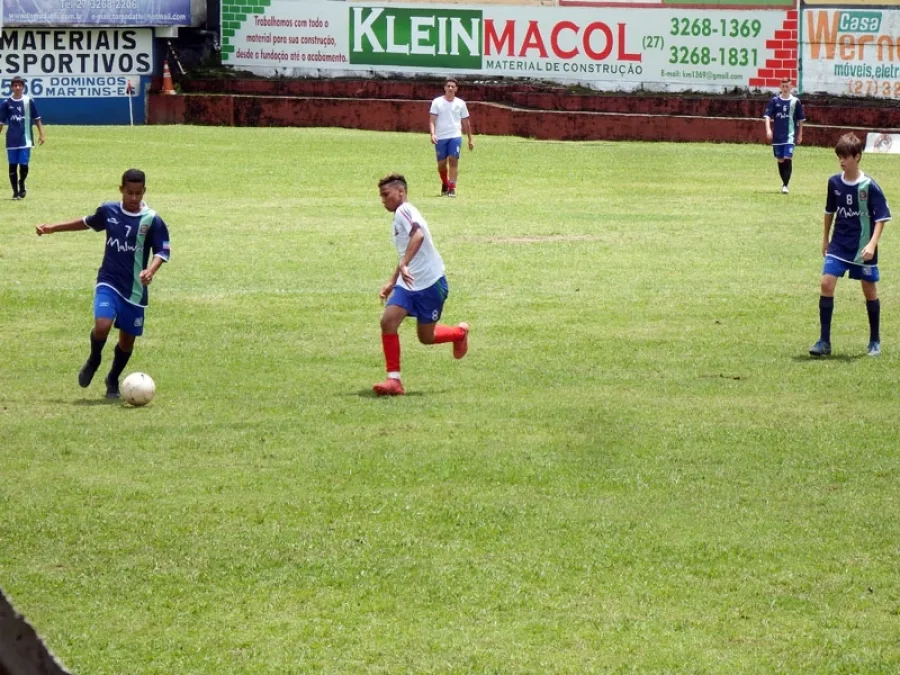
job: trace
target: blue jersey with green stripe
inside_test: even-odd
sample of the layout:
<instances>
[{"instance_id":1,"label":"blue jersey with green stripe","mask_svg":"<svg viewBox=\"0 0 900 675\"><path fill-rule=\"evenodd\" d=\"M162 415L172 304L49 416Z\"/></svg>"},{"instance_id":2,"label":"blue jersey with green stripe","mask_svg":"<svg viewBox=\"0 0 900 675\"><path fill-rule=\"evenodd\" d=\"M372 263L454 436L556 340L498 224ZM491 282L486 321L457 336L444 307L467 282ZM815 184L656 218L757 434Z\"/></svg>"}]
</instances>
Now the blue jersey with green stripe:
<instances>
[{"instance_id":1,"label":"blue jersey with green stripe","mask_svg":"<svg viewBox=\"0 0 900 675\"><path fill-rule=\"evenodd\" d=\"M148 306L148 288L142 284L139 275L147 267L151 253L168 261L170 256L169 234L165 223L153 210L143 205L140 213L131 213L124 210L121 203L105 202L98 207L95 213L84 218L84 222L95 231L106 231L106 244L104 257L98 273L97 284L110 287L130 303L141 306Z\"/></svg>"},{"instance_id":2,"label":"blue jersey with green stripe","mask_svg":"<svg viewBox=\"0 0 900 675\"><path fill-rule=\"evenodd\" d=\"M17 149L30 148L34 146L32 128L35 121L40 118L34 101L30 96L24 95L20 99L8 98L0 104L0 123L7 125L6 138L6 149Z\"/></svg>"},{"instance_id":3,"label":"blue jersey with green stripe","mask_svg":"<svg viewBox=\"0 0 900 675\"><path fill-rule=\"evenodd\" d=\"M795 144L795 139L798 126L805 118L801 102L794 95L785 100L780 94L772 98L765 109L764 116L773 120L772 130L773 134L772 145Z\"/></svg>"},{"instance_id":4,"label":"blue jersey with green stripe","mask_svg":"<svg viewBox=\"0 0 900 675\"><path fill-rule=\"evenodd\" d=\"M887 201L881 189L873 179L860 172L859 178L852 183L846 182L842 174L834 175L829 179L825 213L835 215L830 243L827 251L828 255L850 263L863 264L861 253L870 240L876 223L890 220L891 215ZM874 266L878 264L877 248L874 257L865 264Z\"/></svg>"}]
</instances>

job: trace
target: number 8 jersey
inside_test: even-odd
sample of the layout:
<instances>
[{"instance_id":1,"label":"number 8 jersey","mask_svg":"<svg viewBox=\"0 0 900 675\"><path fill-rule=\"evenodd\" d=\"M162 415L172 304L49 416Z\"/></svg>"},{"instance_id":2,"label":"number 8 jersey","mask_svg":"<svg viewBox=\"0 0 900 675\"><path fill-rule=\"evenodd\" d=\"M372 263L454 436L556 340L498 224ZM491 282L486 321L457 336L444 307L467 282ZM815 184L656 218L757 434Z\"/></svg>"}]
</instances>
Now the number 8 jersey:
<instances>
[{"instance_id":1,"label":"number 8 jersey","mask_svg":"<svg viewBox=\"0 0 900 675\"><path fill-rule=\"evenodd\" d=\"M836 174L829 179L825 213L836 215L831 238L827 251L827 255L849 263L863 264L861 256L862 250L870 241L875 223L891 220L891 213L885 197L881 189L873 179L860 172L859 178L852 183L846 182L842 174ZM867 267L878 265L877 248L874 257L866 263Z\"/></svg>"}]
</instances>

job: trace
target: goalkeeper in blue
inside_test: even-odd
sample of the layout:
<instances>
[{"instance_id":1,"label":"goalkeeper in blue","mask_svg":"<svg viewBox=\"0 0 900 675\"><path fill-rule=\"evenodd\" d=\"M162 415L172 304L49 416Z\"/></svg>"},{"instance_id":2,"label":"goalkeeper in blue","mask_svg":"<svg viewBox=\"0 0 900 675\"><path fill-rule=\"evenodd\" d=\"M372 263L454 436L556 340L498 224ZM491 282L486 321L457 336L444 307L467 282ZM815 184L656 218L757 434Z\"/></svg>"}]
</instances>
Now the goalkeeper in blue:
<instances>
[{"instance_id":1,"label":"goalkeeper in blue","mask_svg":"<svg viewBox=\"0 0 900 675\"><path fill-rule=\"evenodd\" d=\"M105 381L107 399L119 398L119 379L131 356L136 338L143 334L145 310L148 304L148 287L163 263L170 259L170 242L167 226L160 216L142 201L146 190L144 171L129 169L123 174L120 188L121 202L103 202L92 215L59 224L40 224L35 228L38 236L67 231L92 230L105 233L105 253L98 274L94 298L94 326L90 336L90 355L77 376L80 387L88 387L100 365L104 346L113 327L119 329L118 342L114 349L113 362Z\"/></svg>"},{"instance_id":2,"label":"goalkeeper in blue","mask_svg":"<svg viewBox=\"0 0 900 675\"><path fill-rule=\"evenodd\" d=\"M880 302L876 288L879 279L878 258L878 245L886 223L891 217L889 206L881 189L875 181L859 169L863 147L862 141L850 132L840 138L835 148L842 172L831 177L828 181L822 244L824 262L820 285L819 311L821 332L820 338L809 350L810 355L818 357L831 355L831 330L835 290L838 278L848 274L849 278L860 281L865 300L870 332L867 355L880 356Z\"/></svg>"}]
</instances>

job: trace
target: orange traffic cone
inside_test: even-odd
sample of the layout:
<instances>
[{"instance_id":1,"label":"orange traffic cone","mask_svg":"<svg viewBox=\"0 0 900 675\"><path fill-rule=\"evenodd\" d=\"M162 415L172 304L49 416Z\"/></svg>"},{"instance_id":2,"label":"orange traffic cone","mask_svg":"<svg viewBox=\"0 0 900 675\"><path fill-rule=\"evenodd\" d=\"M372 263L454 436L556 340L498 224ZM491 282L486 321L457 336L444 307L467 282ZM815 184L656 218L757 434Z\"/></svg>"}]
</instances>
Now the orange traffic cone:
<instances>
[{"instance_id":1,"label":"orange traffic cone","mask_svg":"<svg viewBox=\"0 0 900 675\"><path fill-rule=\"evenodd\" d=\"M162 94L169 94L171 95L176 94L174 87L170 69L167 60L164 60L163 65L162 88Z\"/></svg>"}]
</instances>

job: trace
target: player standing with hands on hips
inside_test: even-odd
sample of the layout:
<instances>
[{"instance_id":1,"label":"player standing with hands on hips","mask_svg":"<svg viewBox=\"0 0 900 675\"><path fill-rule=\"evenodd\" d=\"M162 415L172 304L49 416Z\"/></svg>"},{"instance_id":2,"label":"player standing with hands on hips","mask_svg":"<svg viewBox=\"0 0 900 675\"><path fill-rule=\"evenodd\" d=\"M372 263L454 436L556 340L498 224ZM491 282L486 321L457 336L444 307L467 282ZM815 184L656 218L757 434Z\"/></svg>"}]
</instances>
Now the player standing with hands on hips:
<instances>
[{"instance_id":1,"label":"player standing with hands on hips","mask_svg":"<svg viewBox=\"0 0 900 675\"><path fill-rule=\"evenodd\" d=\"M851 133L842 136L834 149L843 172L831 177L828 181L821 254L825 257L820 285L819 310L821 331L820 338L808 352L814 357L831 355L831 325L837 279L847 273L850 279L860 280L865 299L870 331L867 355L880 356L880 304L876 283L879 279L878 260L878 245L885 223L892 218L884 193L874 180L859 169L863 146L859 138Z\"/></svg>"},{"instance_id":2,"label":"player standing with hands on hips","mask_svg":"<svg viewBox=\"0 0 900 675\"><path fill-rule=\"evenodd\" d=\"M142 201L146 190L144 171L129 169L122 175L121 202L104 202L90 216L54 225L42 224L35 227L38 236L60 232L92 229L106 234L104 257L98 274L94 300L94 326L90 336L90 355L77 376L80 387L88 387L101 363L102 352L112 327L119 328L119 335L111 369L105 380L107 398L119 398L119 378L131 356L136 338L143 334L145 309L148 304L148 286L161 266L170 259L170 245L168 229L161 217Z\"/></svg>"},{"instance_id":3,"label":"player standing with hands on hips","mask_svg":"<svg viewBox=\"0 0 900 675\"><path fill-rule=\"evenodd\" d=\"M789 191L789 184L792 172L792 161L795 144L802 144L802 125L805 118L802 105L799 99L791 94L791 79L783 78L780 83L780 93L772 98L767 105L764 115L767 139L772 145L774 155L778 165L778 169L782 182L781 192L786 195Z\"/></svg>"},{"instance_id":4,"label":"player standing with hands on hips","mask_svg":"<svg viewBox=\"0 0 900 675\"><path fill-rule=\"evenodd\" d=\"M379 291L379 296L386 304L381 320L382 345L386 364L387 379L372 388L378 396L404 395L404 390L400 377L400 346L398 330L406 316L416 317L419 342L426 344L453 343L453 357L460 359L467 354L469 325L463 322L454 327L438 324L449 290L442 259L434 246L427 223L418 210L407 201L407 182L401 174L392 174L380 180L378 184L381 200L386 210L393 213L392 237L398 253L399 261L389 280Z\"/></svg>"},{"instance_id":5,"label":"player standing with hands on hips","mask_svg":"<svg viewBox=\"0 0 900 675\"><path fill-rule=\"evenodd\" d=\"M458 89L458 80L449 77L445 82L444 95L434 99L431 104L429 124L432 144L435 145L438 170L442 183L441 196L456 197L456 188L458 176L458 164L461 151L462 133L466 134L470 151L474 149L469 112L464 101L456 96Z\"/></svg>"}]
</instances>

